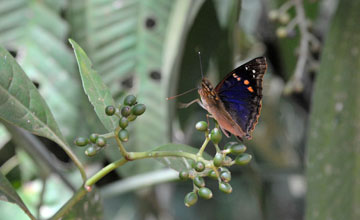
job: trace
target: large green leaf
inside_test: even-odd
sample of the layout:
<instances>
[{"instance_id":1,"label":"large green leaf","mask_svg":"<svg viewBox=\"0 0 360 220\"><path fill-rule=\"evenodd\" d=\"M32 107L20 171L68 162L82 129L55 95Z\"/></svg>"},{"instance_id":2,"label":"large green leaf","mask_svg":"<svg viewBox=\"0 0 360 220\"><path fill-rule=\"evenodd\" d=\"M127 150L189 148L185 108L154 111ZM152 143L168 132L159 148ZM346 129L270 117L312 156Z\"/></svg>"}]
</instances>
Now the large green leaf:
<instances>
[{"instance_id":1,"label":"large green leaf","mask_svg":"<svg viewBox=\"0 0 360 220\"><path fill-rule=\"evenodd\" d=\"M0 171L0 200L17 204L31 219L36 219L31 213L25 205L22 200L11 185L10 183L2 173Z\"/></svg>"},{"instance_id":2,"label":"large green leaf","mask_svg":"<svg viewBox=\"0 0 360 220\"><path fill-rule=\"evenodd\" d=\"M360 59L360 26L355 18L359 17L360 1L344 0L340 1L325 43L319 73L316 78L314 89L313 104L310 120L310 128L308 142L307 184L308 188L306 203L306 219L323 220L327 219L340 220L346 219L351 220L360 219L360 153Z\"/></svg>"},{"instance_id":3,"label":"large green leaf","mask_svg":"<svg viewBox=\"0 0 360 220\"><path fill-rule=\"evenodd\" d=\"M81 163L72 152L61 133L47 105L33 84L13 58L5 49L0 47L0 118L8 122L25 129L37 135L48 138L59 144L62 148L71 158L81 170L83 178L85 177Z\"/></svg>"},{"instance_id":4,"label":"large green leaf","mask_svg":"<svg viewBox=\"0 0 360 220\"><path fill-rule=\"evenodd\" d=\"M78 77L75 73L75 63L70 51L65 42L68 31L68 27L66 23L60 16L60 9L64 6L65 0L53 1L37 1L15 0L13 1L1 1L0 8L0 19L3 23L0 26L0 44L17 53L18 61L31 80L39 84L39 92L47 102L55 117L59 124L60 129L68 141L73 139L79 129L78 116L80 112L78 108L81 93Z\"/></svg>"},{"instance_id":5,"label":"large green leaf","mask_svg":"<svg viewBox=\"0 0 360 220\"><path fill-rule=\"evenodd\" d=\"M106 115L105 111L105 107L109 105L115 106L115 103L108 88L103 82L99 74L92 68L92 64L90 60L86 54L80 46L74 41L70 39L70 43L72 44L78 64L83 84L83 87L91 103L92 104L97 115L105 127L109 131L113 131L116 127L116 116L112 116L110 117Z\"/></svg>"}]
</instances>

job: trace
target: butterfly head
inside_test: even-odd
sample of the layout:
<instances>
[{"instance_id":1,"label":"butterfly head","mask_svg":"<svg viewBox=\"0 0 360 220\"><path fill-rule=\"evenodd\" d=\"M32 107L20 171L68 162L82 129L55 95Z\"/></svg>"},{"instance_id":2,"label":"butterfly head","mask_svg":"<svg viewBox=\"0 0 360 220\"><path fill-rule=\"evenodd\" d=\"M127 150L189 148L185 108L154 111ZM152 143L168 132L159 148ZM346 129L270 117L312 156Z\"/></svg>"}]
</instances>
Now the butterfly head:
<instances>
[{"instance_id":1,"label":"butterfly head","mask_svg":"<svg viewBox=\"0 0 360 220\"><path fill-rule=\"evenodd\" d=\"M211 83L207 78L202 78L201 86L198 90L198 92L202 99L208 99L219 100L219 99L214 89L214 88Z\"/></svg>"}]
</instances>

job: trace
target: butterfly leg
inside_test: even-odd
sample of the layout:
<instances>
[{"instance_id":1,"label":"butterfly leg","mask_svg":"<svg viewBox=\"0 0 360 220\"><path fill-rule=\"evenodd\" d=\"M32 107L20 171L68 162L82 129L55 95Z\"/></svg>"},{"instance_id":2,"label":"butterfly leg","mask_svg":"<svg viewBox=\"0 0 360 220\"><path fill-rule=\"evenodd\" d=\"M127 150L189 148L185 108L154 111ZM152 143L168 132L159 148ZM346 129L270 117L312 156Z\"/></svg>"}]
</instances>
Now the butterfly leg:
<instances>
[{"instance_id":1,"label":"butterfly leg","mask_svg":"<svg viewBox=\"0 0 360 220\"><path fill-rule=\"evenodd\" d=\"M206 114L207 122L209 128L210 123L209 125L209 118L213 118L214 117L210 114ZM207 129L210 130L210 128Z\"/></svg>"},{"instance_id":2,"label":"butterfly leg","mask_svg":"<svg viewBox=\"0 0 360 220\"><path fill-rule=\"evenodd\" d=\"M243 143L243 139L239 136L236 136L236 137L239 141Z\"/></svg>"},{"instance_id":3,"label":"butterfly leg","mask_svg":"<svg viewBox=\"0 0 360 220\"><path fill-rule=\"evenodd\" d=\"M220 125L220 127L222 131L225 135L228 139L230 136L230 134L227 130L223 129Z\"/></svg>"},{"instance_id":4,"label":"butterfly leg","mask_svg":"<svg viewBox=\"0 0 360 220\"><path fill-rule=\"evenodd\" d=\"M180 103L179 106L181 108L186 108L195 103L198 103L202 108L206 109L199 99L196 99L188 103Z\"/></svg>"}]
</instances>

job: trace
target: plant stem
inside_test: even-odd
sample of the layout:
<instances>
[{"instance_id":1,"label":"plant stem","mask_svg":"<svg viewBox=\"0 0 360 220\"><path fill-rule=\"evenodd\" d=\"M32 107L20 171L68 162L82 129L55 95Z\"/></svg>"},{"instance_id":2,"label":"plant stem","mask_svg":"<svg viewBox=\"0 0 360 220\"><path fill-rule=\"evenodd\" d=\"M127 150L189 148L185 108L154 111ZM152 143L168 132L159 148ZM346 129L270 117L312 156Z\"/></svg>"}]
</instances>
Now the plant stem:
<instances>
[{"instance_id":1,"label":"plant stem","mask_svg":"<svg viewBox=\"0 0 360 220\"><path fill-rule=\"evenodd\" d=\"M221 151L218 145L219 144L214 144L216 151L216 152L220 152Z\"/></svg>"},{"instance_id":2,"label":"plant stem","mask_svg":"<svg viewBox=\"0 0 360 220\"><path fill-rule=\"evenodd\" d=\"M75 164L79 170L83 180L85 182L87 179L86 173L84 168L82 164L78 158L72 151L65 142L61 139L57 137L54 140L60 145L65 152Z\"/></svg>"},{"instance_id":3,"label":"plant stem","mask_svg":"<svg viewBox=\"0 0 360 220\"><path fill-rule=\"evenodd\" d=\"M91 186L93 185L102 178L109 173L115 169L125 164L128 160L127 161L124 157L114 162L109 164L103 168L91 177L86 181L85 186Z\"/></svg>"},{"instance_id":4,"label":"plant stem","mask_svg":"<svg viewBox=\"0 0 360 220\"><path fill-rule=\"evenodd\" d=\"M115 135L114 132L110 132L105 134L99 135L102 137L106 138L110 138L115 137L116 133Z\"/></svg>"},{"instance_id":5,"label":"plant stem","mask_svg":"<svg viewBox=\"0 0 360 220\"><path fill-rule=\"evenodd\" d=\"M194 160L199 160L198 156L194 154L186 152L176 151L151 151L149 152L131 152L128 154L130 160L134 160L148 158L169 157L182 157ZM199 159L203 161L204 162L208 162L208 161L202 158Z\"/></svg>"},{"instance_id":6,"label":"plant stem","mask_svg":"<svg viewBox=\"0 0 360 220\"><path fill-rule=\"evenodd\" d=\"M122 144L121 140L119 139L118 134L121 128L119 127L117 127L115 131L115 133L114 137L116 141L120 151L123 157L127 158L128 154L128 153L125 148Z\"/></svg>"},{"instance_id":7,"label":"plant stem","mask_svg":"<svg viewBox=\"0 0 360 220\"><path fill-rule=\"evenodd\" d=\"M206 135L206 139L205 139L203 144L199 150L197 154L197 156L201 157L207 145L210 140L209 135Z\"/></svg>"}]
</instances>

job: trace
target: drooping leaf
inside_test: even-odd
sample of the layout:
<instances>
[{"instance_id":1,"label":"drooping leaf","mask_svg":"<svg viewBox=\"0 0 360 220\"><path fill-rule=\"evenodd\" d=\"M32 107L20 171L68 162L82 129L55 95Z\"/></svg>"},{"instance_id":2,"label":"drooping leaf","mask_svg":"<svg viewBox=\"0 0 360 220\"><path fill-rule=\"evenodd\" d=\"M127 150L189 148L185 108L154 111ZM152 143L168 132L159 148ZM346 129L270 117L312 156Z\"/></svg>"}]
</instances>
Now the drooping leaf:
<instances>
[{"instance_id":1,"label":"drooping leaf","mask_svg":"<svg viewBox=\"0 0 360 220\"><path fill-rule=\"evenodd\" d=\"M31 219L36 219L31 213L25 205L22 200L11 185L11 184L1 172L0 173L0 200L17 204Z\"/></svg>"},{"instance_id":2,"label":"drooping leaf","mask_svg":"<svg viewBox=\"0 0 360 220\"><path fill-rule=\"evenodd\" d=\"M160 157L162 158L157 158L155 159L167 166L175 170L180 171L191 168L191 165L194 161L191 159L186 158L182 157ZM195 154L200 150L198 149L187 145L181 144L165 144L167 145L160 146L154 149L153 151L170 151L185 152L193 154ZM210 159L212 157L206 153L203 153L203 157L206 159Z\"/></svg>"},{"instance_id":3,"label":"drooping leaf","mask_svg":"<svg viewBox=\"0 0 360 220\"><path fill-rule=\"evenodd\" d=\"M307 150L308 159L307 168L307 177L306 220L322 220L329 219L338 220L347 219L351 220L360 219L360 214L359 210L360 202L360 126L360 27L355 19L360 9L360 1L340 1L325 42L321 57L320 70L315 80L312 111L310 117L310 127Z\"/></svg>"},{"instance_id":4,"label":"drooping leaf","mask_svg":"<svg viewBox=\"0 0 360 220\"><path fill-rule=\"evenodd\" d=\"M65 43L65 39L68 34L68 25L60 15L60 9L64 6L65 0L53 2L49 1L33 1L15 0L8 3L2 1L0 5L0 16L3 26L0 25L0 44L9 49L17 55L18 62L31 80L37 83L39 91L47 103L59 125L60 129L67 141L73 140L76 133L81 125L78 121L80 112L79 105L80 107L81 90L78 85L80 83L78 75L75 75L75 62L70 50Z\"/></svg>"},{"instance_id":5,"label":"drooping leaf","mask_svg":"<svg viewBox=\"0 0 360 220\"><path fill-rule=\"evenodd\" d=\"M25 74L13 58L4 48L0 48L0 113L0 117L7 121L25 129L35 134L59 141L63 142L63 138L55 121L49 109L33 84Z\"/></svg>"},{"instance_id":6,"label":"drooping leaf","mask_svg":"<svg viewBox=\"0 0 360 220\"><path fill-rule=\"evenodd\" d=\"M34 134L48 138L59 144L79 168L84 179L86 177L81 164L68 146L58 127L58 126L51 113L48 106L38 92L36 88L10 54L5 49L0 47L0 118L10 123L25 129Z\"/></svg>"},{"instance_id":7,"label":"drooping leaf","mask_svg":"<svg viewBox=\"0 0 360 220\"><path fill-rule=\"evenodd\" d=\"M70 39L69 40L73 47L78 64L83 84L83 87L91 103L92 104L97 115L105 127L109 131L113 131L116 127L116 116L112 116L110 117L106 115L105 111L105 107L109 105L115 106L115 103L108 88L103 82L99 74L92 68L92 64L90 60L86 54L80 46L74 41Z\"/></svg>"}]
</instances>

